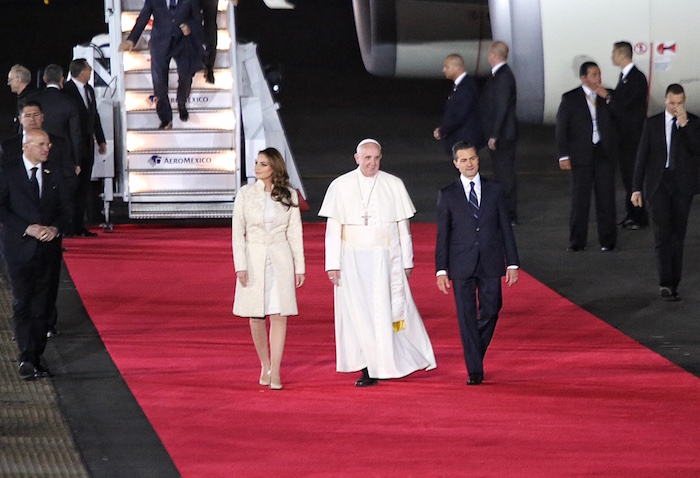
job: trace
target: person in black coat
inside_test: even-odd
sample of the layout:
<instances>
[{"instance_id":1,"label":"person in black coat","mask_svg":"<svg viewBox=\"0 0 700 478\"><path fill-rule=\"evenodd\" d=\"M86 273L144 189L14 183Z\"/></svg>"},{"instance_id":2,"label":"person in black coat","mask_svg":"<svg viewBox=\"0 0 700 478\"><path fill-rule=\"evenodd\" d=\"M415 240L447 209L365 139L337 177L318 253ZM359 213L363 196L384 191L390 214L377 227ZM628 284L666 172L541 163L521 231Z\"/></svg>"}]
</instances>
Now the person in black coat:
<instances>
[{"instance_id":1,"label":"person in black coat","mask_svg":"<svg viewBox=\"0 0 700 478\"><path fill-rule=\"evenodd\" d=\"M30 99L36 101L40 104L43 115L43 129L51 134L61 136L69 143L71 159L75 168L78 164L78 159L81 147L81 129L79 113L77 106L62 90L65 78L63 70L59 65L51 64L44 69L43 79L47 87L31 95Z\"/></svg>"},{"instance_id":2,"label":"person in black coat","mask_svg":"<svg viewBox=\"0 0 700 478\"><path fill-rule=\"evenodd\" d=\"M60 136L47 133L51 144L47 161L43 164L46 169L60 173L63 187L66 195L72 202L77 181L77 177L70 152L70 148L67 141ZM36 129L41 130L43 125L43 115L40 104L33 100L29 100L21 106L19 121L24 132ZM21 133L3 142L0 146L0 165L4 164L6 158L15 158L21 156L24 133ZM49 336L54 336L59 334L56 326L58 318L57 310L54 304L47 323ZM56 269L56 274L52 278L50 298L51 303L55 304L60 283L60 270ZM64 235L73 229L67 225L64 229Z\"/></svg>"},{"instance_id":3,"label":"person in black coat","mask_svg":"<svg viewBox=\"0 0 700 478\"><path fill-rule=\"evenodd\" d=\"M630 200L632 192L632 182L637 150L647 113L648 95L648 85L646 77L634 64L632 60L632 45L627 42L619 42L614 44L612 55L613 64L617 66L622 70L617 85L611 93L601 85L596 91L599 96L606 99L618 134L619 142L619 161L621 178L626 192L625 201L626 215L620 224L624 229L637 230L648 225L648 215L645 207L635 207Z\"/></svg>"},{"instance_id":4,"label":"person in black coat","mask_svg":"<svg viewBox=\"0 0 700 478\"><path fill-rule=\"evenodd\" d=\"M460 172L460 179L440 190L437 209L437 239L435 256L438 288L446 295L452 281L465 360L469 376L468 385L479 385L484 379L483 359L494 332L499 312L502 306L501 279L503 275L509 287L517 281L519 261L515 239L506 206L503 190L498 183L481 177L479 173L479 159L476 148L472 145L460 142L454 146L453 164Z\"/></svg>"},{"instance_id":5,"label":"person in black coat","mask_svg":"<svg viewBox=\"0 0 700 478\"><path fill-rule=\"evenodd\" d=\"M516 105L517 101L516 83L512 70L506 62L509 50L507 45L500 41L495 41L488 48L488 59L492 69L492 74L486 83L480 99L480 109L482 129L487 141L495 178L501 185L504 190L509 216L513 224L517 223L517 187L515 169L515 163L517 132Z\"/></svg>"},{"instance_id":6,"label":"person in black coat","mask_svg":"<svg viewBox=\"0 0 700 478\"><path fill-rule=\"evenodd\" d=\"M31 82L31 72L25 67L19 64L15 64L11 68L8 74L7 84L13 94L14 93L17 97L17 114L19 114L19 106L37 91L35 86ZM15 116L14 121L15 122L13 132L16 133L20 132L20 126L17 120L17 116Z\"/></svg>"},{"instance_id":7,"label":"person in black coat","mask_svg":"<svg viewBox=\"0 0 700 478\"><path fill-rule=\"evenodd\" d=\"M683 87L678 84L670 84L666 91L664 112L650 117L645 123L638 150L634 172L631 202L638 207L649 204L653 227L661 298L673 301L680 299L677 289L681 279L684 243L693 196L699 192L698 172L700 159L700 122L698 117L685 111L685 95Z\"/></svg>"},{"instance_id":8,"label":"person in black coat","mask_svg":"<svg viewBox=\"0 0 700 478\"><path fill-rule=\"evenodd\" d=\"M49 135L43 131L35 129L25 132L23 144L23 154L5 160L0 172L0 219L3 254L11 284L13 300L13 327L19 350L19 376L26 380L49 376L49 372L41 361L47 338L47 320L54 305L51 300L51 282L61 265L61 233L71 219L71 205L62 188L61 174L46 167L50 146Z\"/></svg>"},{"instance_id":9,"label":"person in black coat","mask_svg":"<svg viewBox=\"0 0 700 478\"><path fill-rule=\"evenodd\" d=\"M595 204L599 243L603 252L615 250L617 237L615 203L615 166L617 159L617 138L608 105L595 94L601 83L600 68L594 62L584 62L581 66L579 72L582 85L564 94L557 113L556 128L556 141L560 170L571 170L571 203L569 251L580 251L586 248L591 191L595 191Z\"/></svg>"},{"instance_id":10,"label":"person in black coat","mask_svg":"<svg viewBox=\"0 0 700 478\"><path fill-rule=\"evenodd\" d=\"M174 58L177 65L178 78L177 101L180 121L188 121L189 115L186 106L191 89L192 79L195 73L202 69L204 50L202 46L204 42L200 6L198 0L170 0L170 8L164 0L146 0L132 30L125 41L119 47L120 52L132 50L152 16L153 18L150 43L151 59L151 70L156 101L156 110L161 123L159 129L172 129L172 110L168 96L168 76L170 60Z\"/></svg>"},{"instance_id":11,"label":"person in black coat","mask_svg":"<svg viewBox=\"0 0 700 478\"><path fill-rule=\"evenodd\" d=\"M96 190L100 183L91 181L95 154L95 143L97 143L99 154L105 154L107 150L106 140L97 108L94 89L89 83L92 73L92 68L85 59L74 59L69 66L72 79L67 82L64 87L64 92L77 105L80 121L80 151L77 169L78 179L74 197L74 216L72 225L75 235L94 238L97 234L86 229L85 224L86 211L89 219L97 220L99 207L96 202L100 192Z\"/></svg>"},{"instance_id":12,"label":"person in black coat","mask_svg":"<svg viewBox=\"0 0 700 478\"><path fill-rule=\"evenodd\" d=\"M482 147L484 143L479 123L477 90L475 80L467 74L462 56L456 54L447 55L443 69L446 78L454 82L452 90L447 100L441 125L434 130L433 135L436 140L442 140L447 154L452 156L452 147L459 142L466 142L474 145L478 148Z\"/></svg>"}]
</instances>

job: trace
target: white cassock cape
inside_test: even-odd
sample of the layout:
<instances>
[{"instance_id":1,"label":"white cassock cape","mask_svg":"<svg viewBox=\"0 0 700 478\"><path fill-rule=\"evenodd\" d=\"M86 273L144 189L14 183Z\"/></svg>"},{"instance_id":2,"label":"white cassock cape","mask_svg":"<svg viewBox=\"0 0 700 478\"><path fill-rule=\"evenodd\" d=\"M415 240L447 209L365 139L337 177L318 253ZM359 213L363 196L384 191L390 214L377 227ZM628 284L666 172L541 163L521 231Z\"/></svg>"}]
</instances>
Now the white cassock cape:
<instances>
[{"instance_id":1,"label":"white cassock cape","mask_svg":"<svg viewBox=\"0 0 700 478\"><path fill-rule=\"evenodd\" d=\"M436 368L436 362L430 341L413 299L404 269L413 268L413 253L409 220L415 213L415 209L403 183L399 178L381 171L373 178L365 178L358 168L334 180L327 191L318 216L328 217L325 242L326 252L326 270L341 270L341 278L338 286L334 287L337 372L352 372L368 368L370 377L383 379L403 377L417 370Z\"/></svg>"}]
</instances>

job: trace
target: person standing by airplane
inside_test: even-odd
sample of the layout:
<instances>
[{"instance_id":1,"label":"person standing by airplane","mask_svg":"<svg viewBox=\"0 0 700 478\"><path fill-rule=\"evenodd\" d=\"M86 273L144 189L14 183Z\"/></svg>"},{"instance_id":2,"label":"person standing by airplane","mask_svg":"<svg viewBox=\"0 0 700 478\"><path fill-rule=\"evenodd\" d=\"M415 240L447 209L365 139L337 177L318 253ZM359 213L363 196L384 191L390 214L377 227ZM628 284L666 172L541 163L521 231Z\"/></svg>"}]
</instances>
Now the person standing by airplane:
<instances>
[{"instance_id":1,"label":"person standing by airplane","mask_svg":"<svg viewBox=\"0 0 700 478\"><path fill-rule=\"evenodd\" d=\"M488 60L492 68L492 75L488 80L481 95L480 102L481 125L486 138L495 178L501 185L504 192L511 225L517 224L517 193L515 167L515 160L517 133L516 104L517 98L515 77L507 62L509 49L507 44L501 41L495 41L488 48Z\"/></svg>"},{"instance_id":2,"label":"person standing by airplane","mask_svg":"<svg viewBox=\"0 0 700 478\"><path fill-rule=\"evenodd\" d=\"M436 140L442 140L447 154L452 156L452 147L458 142L463 141L480 147L484 144L479 124L476 81L467 74L463 59L459 54L451 54L446 57L444 64L443 71L446 78L454 82L452 90L446 102L442 124L434 130L433 135Z\"/></svg>"},{"instance_id":3,"label":"person standing by airplane","mask_svg":"<svg viewBox=\"0 0 700 478\"><path fill-rule=\"evenodd\" d=\"M635 65L632 60L633 49L630 43L623 41L614 44L612 55L612 62L622 70L615 90L611 93L601 85L597 88L596 93L608 103L615 127L619 136L619 160L621 177L626 193L625 199L626 215L620 224L624 229L637 230L647 226L649 221L646 208L634 206L631 201L633 176L637 149L646 118L648 99L648 85L646 77Z\"/></svg>"},{"instance_id":4,"label":"person standing by airplane","mask_svg":"<svg viewBox=\"0 0 700 478\"><path fill-rule=\"evenodd\" d=\"M579 69L579 73L582 85L564 94L557 113L556 132L556 142L560 169L571 171L571 202L569 252L581 251L586 248L591 191L595 191L595 204L599 243L603 252L615 250L617 237L615 203L615 165L617 154L617 140L608 104L600 99L596 93L601 83L601 71L595 62L584 62Z\"/></svg>"},{"instance_id":5,"label":"person standing by airplane","mask_svg":"<svg viewBox=\"0 0 700 478\"><path fill-rule=\"evenodd\" d=\"M680 300L677 290L681 278L684 243L693 196L700 191L698 176L700 157L700 118L685 111L685 92L680 84L671 84L666 91L664 112L651 117L645 123L638 150L633 178L633 192L630 199L634 206L641 207L648 202L653 226L661 298L670 301Z\"/></svg>"}]
</instances>

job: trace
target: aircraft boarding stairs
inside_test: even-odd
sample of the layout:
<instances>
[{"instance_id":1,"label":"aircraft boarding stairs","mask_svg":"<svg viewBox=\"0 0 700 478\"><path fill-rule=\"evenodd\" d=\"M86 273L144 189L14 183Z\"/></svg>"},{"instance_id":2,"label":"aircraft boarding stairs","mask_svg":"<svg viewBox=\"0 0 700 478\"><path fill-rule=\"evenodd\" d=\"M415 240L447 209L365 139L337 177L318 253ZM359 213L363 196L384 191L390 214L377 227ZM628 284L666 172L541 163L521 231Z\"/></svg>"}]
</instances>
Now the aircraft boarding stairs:
<instances>
[{"instance_id":1,"label":"aircraft boarding stairs","mask_svg":"<svg viewBox=\"0 0 700 478\"><path fill-rule=\"evenodd\" d=\"M235 45L234 6L227 0L219 1L218 28L218 47L215 69L215 84L206 83L201 72L195 75L189 100L187 105L190 116L187 122L180 122L176 101L177 75L174 61L170 66L170 99L173 110L173 130L158 130L160 122L155 111L148 46L150 25L144 32L132 52L117 53L117 48L132 28L143 5L143 0L105 0L106 16L110 27L111 75L118 77L104 81L109 85L116 85L116 97L113 103L114 119L116 188L128 205L129 219L148 219L223 218L231 216L234 198L241 185L254 180L254 163L257 152L269 146L278 148L285 158L292 183L305 196L302 184L281 124L275 103L263 73L254 44Z\"/></svg>"}]
</instances>

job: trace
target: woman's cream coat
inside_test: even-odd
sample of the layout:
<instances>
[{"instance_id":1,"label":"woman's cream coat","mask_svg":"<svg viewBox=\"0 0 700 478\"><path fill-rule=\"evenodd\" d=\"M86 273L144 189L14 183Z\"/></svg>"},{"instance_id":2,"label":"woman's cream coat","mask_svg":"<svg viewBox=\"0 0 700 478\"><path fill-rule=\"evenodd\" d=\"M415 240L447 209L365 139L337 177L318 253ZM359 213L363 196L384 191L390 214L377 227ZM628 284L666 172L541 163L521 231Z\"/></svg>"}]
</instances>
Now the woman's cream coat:
<instances>
[{"instance_id":1,"label":"woman's cream coat","mask_svg":"<svg viewBox=\"0 0 700 478\"><path fill-rule=\"evenodd\" d=\"M234 265L237 272L247 271L249 278L247 287L243 287L237 279L234 303L233 314L243 317L264 317L264 279L266 256L270 256L275 276L278 282L280 296L281 316L298 315L295 287L295 274L305 274L301 216L298 206L287 208L279 202L273 201L275 214L271 232L266 231L264 221L265 197L264 184L261 180L255 183L243 186L238 192L234 205L232 225L232 237ZM299 204L296 190L290 188L293 204Z\"/></svg>"}]
</instances>

